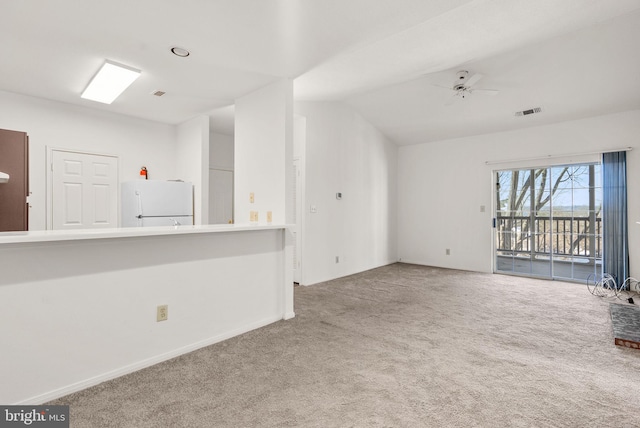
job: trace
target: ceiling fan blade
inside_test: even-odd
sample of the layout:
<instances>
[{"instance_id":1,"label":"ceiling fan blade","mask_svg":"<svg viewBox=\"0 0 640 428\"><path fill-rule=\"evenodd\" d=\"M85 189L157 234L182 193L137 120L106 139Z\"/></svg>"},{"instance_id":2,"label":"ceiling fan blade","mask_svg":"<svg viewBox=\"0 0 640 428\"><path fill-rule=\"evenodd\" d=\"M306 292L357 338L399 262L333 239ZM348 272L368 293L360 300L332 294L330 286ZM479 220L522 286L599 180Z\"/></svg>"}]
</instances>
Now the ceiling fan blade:
<instances>
[{"instance_id":1,"label":"ceiling fan blade","mask_svg":"<svg viewBox=\"0 0 640 428\"><path fill-rule=\"evenodd\" d=\"M464 84L466 85L464 86L472 86L480 80L484 76L481 74L475 74L469 78L468 79Z\"/></svg>"},{"instance_id":2,"label":"ceiling fan blade","mask_svg":"<svg viewBox=\"0 0 640 428\"><path fill-rule=\"evenodd\" d=\"M431 85L436 87L443 88L450 90L452 90L451 86L445 86L437 84L431 84Z\"/></svg>"},{"instance_id":3,"label":"ceiling fan blade","mask_svg":"<svg viewBox=\"0 0 640 428\"><path fill-rule=\"evenodd\" d=\"M470 89L469 92L475 93L479 93L483 95L488 95L493 96L500 92L498 91L500 90L488 89Z\"/></svg>"}]
</instances>

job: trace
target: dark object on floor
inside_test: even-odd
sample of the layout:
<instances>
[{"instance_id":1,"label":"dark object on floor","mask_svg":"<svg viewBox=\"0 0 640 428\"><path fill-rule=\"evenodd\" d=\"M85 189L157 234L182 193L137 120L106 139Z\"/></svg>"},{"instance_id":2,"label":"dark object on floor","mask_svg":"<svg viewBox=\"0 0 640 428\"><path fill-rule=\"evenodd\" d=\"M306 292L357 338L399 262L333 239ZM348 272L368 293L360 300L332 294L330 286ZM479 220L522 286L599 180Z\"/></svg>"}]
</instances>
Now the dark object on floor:
<instances>
[{"instance_id":1,"label":"dark object on floor","mask_svg":"<svg viewBox=\"0 0 640 428\"><path fill-rule=\"evenodd\" d=\"M634 302L633 298L630 297L626 300L628 300L628 303L633 304L634 304Z\"/></svg>"},{"instance_id":2,"label":"dark object on floor","mask_svg":"<svg viewBox=\"0 0 640 428\"><path fill-rule=\"evenodd\" d=\"M612 303L610 306L610 311L612 322L615 345L636 349L640 349L640 308L633 306Z\"/></svg>"}]
</instances>

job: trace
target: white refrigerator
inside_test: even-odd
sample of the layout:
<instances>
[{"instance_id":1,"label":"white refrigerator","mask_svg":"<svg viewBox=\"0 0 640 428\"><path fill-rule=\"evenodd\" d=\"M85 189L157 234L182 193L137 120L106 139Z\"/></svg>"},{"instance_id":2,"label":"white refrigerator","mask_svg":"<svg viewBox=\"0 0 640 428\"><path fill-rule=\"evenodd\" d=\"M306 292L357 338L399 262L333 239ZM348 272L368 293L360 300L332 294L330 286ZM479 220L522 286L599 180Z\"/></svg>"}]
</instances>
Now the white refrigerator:
<instances>
[{"instance_id":1,"label":"white refrigerator","mask_svg":"<svg viewBox=\"0 0 640 428\"><path fill-rule=\"evenodd\" d=\"M193 187L191 183L179 181L145 180L138 180L122 183L121 190L121 227L141 227L164 226L193 225Z\"/></svg>"}]
</instances>

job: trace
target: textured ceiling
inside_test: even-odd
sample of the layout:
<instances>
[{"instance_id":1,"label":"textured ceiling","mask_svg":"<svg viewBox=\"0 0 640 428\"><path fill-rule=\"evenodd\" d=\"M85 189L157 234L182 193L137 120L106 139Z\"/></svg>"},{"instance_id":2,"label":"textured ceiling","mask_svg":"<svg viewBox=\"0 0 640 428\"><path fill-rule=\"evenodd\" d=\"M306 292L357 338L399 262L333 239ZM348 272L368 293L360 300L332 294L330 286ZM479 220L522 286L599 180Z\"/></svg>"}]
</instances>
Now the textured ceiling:
<instances>
[{"instance_id":1,"label":"textured ceiling","mask_svg":"<svg viewBox=\"0 0 640 428\"><path fill-rule=\"evenodd\" d=\"M296 95L303 99L325 99L329 97L340 99L347 95L413 79L423 75L438 72L514 50L586 27L640 8L639 0L624 1L558 0L477 0L469 2L389 36L360 47L341 53L317 66L296 80Z\"/></svg>"},{"instance_id":2,"label":"textured ceiling","mask_svg":"<svg viewBox=\"0 0 640 428\"><path fill-rule=\"evenodd\" d=\"M428 74L412 80L349 96L343 100L398 144L413 144L514 129L606 114L640 108L640 79L634 78L640 68L640 55L635 54L640 36L640 13L634 13L497 55L466 63L444 71ZM451 87L460 68L485 76L473 87L500 90L496 95L488 96L480 92L473 93L464 99L452 97L453 91L442 86ZM541 114L516 117L515 112L534 108L542 107Z\"/></svg>"},{"instance_id":3,"label":"textured ceiling","mask_svg":"<svg viewBox=\"0 0 640 428\"><path fill-rule=\"evenodd\" d=\"M237 98L282 77L294 78L296 99L342 101L352 106L398 144L410 144L476 133L496 131L638 107L638 80L627 76L638 71L638 56L632 42L640 40L639 0L306 0L186 0L179 2L164 0L81 2L74 0L30 0L4 2L0 8L0 89L166 123L176 124L200 114L211 114L213 125L229 131L233 119L228 106ZM110 106L81 99L79 95L105 58L142 69L142 76ZM499 89L499 95L481 101L477 95L446 107L447 90L432 85L451 86L455 72L463 68L486 75L476 86ZM526 122L513 122L512 112L540 103L545 112ZM168 48L176 45L191 49L192 55L185 60L171 55ZM149 95L154 90L167 91L161 98Z\"/></svg>"}]
</instances>

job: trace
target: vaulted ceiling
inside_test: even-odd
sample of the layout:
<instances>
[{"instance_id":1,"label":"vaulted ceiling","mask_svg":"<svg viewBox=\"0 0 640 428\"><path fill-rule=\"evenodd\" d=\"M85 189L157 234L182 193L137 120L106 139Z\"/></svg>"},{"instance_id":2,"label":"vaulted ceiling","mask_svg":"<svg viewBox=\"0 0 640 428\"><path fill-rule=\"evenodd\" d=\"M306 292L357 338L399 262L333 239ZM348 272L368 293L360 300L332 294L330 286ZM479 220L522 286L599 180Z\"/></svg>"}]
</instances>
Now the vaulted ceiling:
<instances>
[{"instance_id":1,"label":"vaulted ceiling","mask_svg":"<svg viewBox=\"0 0 640 428\"><path fill-rule=\"evenodd\" d=\"M4 2L0 7L0 89L176 125L199 114L210 114L214 128L230 129L233 100L285 76L294 79L294 95L297 100L340 101L351 106L398 144L411 144L537 125L640 108L640 60L637 43L640 38L640 0L248 0L148 0L95 2L71 0L28 0ZM110 106L79 98L80 93L106 58L143 70L141 77ZM497 95L487 96L478 91L463 98L452 95L458 70L484 75L472 88L498 90ZM189 49L191 56L182 59L169 53L173 45ZM541 106L541 114L517 117L514 112ZM150 94L157 90L167 92L161 98Z\"/></svg>"}]
</instances>

